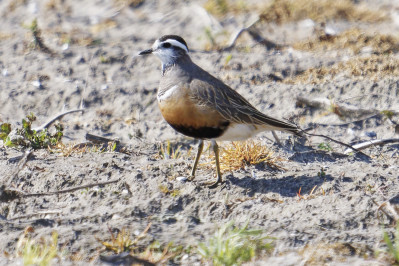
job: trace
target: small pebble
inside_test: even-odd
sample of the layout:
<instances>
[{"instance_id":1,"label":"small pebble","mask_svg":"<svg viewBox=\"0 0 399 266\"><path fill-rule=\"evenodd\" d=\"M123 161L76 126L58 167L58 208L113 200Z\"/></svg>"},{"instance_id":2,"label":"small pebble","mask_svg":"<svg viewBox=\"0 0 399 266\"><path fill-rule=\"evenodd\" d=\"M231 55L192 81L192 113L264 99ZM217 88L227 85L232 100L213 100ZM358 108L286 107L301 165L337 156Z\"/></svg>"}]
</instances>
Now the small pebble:
<instances>
[{"instance_id":1,"label":"small pebble","mask_svg":"<svg viewBox=\"0 0 399 266\"><path fill-rule=\"evenodd\" d=\"M257 179L257 176L255 172L253 171L255 170L251 170L251 174L254 179Z\"/></svg>"},{"instance_id":2,"label":"small pebble","mask_svg":"<svg viewBox=\"0 0 399 266\"><path fill-rule=\"evenodd\" d=\"M354 135L354 131L350 128L347 129L347 134L352 135Z\"/></svg>"},{"instance_id":3,"label":"small pebble","mask_svg":"<svg viewBox=\"0 0 399 266\"><path fill-rule=\"evenodd\" d=\"M68 43L64 43L62 46L62 50L64 51L69 49L69 44Z\"/></svg>"},{"instance_id":4,"label":"small pebble","mask_svg":"<svg viewBox=\"0 0 399 266\"><path fill-rule=\"evenodd\" d=\"M180 176L175 179L178 181L183 182L187 181L187 177L181 176Z\"/></svg>"},{"instance_id":5,"label":"small pebble","mask_svg":"<svg viewBox=\"0 0 399 266\"><path fill-rule=\"evenodd\" d=\"M337 31L330 26L326 26L324 30L325 34L328 36L333 36L337 35Z\"/></svg>"},{"instance_id":6,"label":"small pebble","mask_svg":"<svg viewBox=\"0 0 399 266\"><path fill-rule=\"evenodd\" d=\"M372 131L365 131L364 134L368 137L372 138L376 138L377 136L376 132Z\"/></svg>"},{"instance_id":7,"label":"small pebble","mask_svg":"<svg viewBox=\"0 0 399 266\"><path fill-rule=\"evenodd\" d=\"M31 83L34 87L40 88L42 85L40 81L38 80L36 80Z\"/></svg>"}]
</instances>

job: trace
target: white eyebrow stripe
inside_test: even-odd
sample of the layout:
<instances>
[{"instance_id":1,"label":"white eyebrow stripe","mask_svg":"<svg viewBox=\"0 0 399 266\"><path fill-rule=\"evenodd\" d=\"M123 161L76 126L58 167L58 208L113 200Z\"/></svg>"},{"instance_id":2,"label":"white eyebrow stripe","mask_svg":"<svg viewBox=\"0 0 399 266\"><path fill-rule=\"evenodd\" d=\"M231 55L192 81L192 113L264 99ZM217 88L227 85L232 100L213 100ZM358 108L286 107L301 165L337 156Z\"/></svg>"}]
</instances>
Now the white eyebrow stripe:
<instances>
[{"instance_id":1,"label":"white eyebrow stripe","mask_svg":"<svg viewBox=\"0 0 399 266\"><path fill-rule=\"evenodd\" d=\"M189 52L186 46L183 44L173 39L168 39L162 42L163 43L168 42L172 45L180 48L186 51L186 53L190 53Z\"/></svg>"}]
</instances>

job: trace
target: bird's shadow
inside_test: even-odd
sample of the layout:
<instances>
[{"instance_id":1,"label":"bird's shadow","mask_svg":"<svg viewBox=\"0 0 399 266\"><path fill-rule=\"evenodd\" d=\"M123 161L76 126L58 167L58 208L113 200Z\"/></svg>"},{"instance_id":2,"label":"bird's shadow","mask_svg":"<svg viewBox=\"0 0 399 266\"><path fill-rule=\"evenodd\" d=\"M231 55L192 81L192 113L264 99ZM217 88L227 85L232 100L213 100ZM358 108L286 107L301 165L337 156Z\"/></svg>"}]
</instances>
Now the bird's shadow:
<instances>
[{"instance_id":1,"label":"bird's shadow","mask_svg":"<svg viewBox=\"0 0 399 266\"><path fill-rule=\"evenodd\" d=\"M333 151L329 151L318 149L314 149L313 147L301 144L297 142L290 147L290 145L287 145L288 141L284 146L285 149L289 149L295 151L288 159L297 162L301 163L324 162L334 162L337 160L346 158L357 161L371 162L371 158L365 154L359 153L355 153L352 155L348 155L341 153Z\"/></svg>"},{"instance_id":2,"label":"bird's shadow","mask_svg":"<svg viewBox=\"0 0 399 266\"><path fill-rule=\"evenodd\" d=\"M301 188L301 195L309 194L315 186L320 187L323 183L333 181L334 177L329 174L326 174L322 169L313 173L307 173L300 175L292 175L281 177L275 177L267 179L259 178L255 178L249 175L239 179L232 174L226 176L227 186L236 186L245 188L249 196L253 195L256 193L264 193L262 194L273 192L285 197L296 197ZM326 162L334 162L343 159L358 161L370 162L370 158L361 155L361 154L350 156L335 152L316 150L308 146L303 146L292 155L289 160L305 164L317 162L321 163ZM263 164L255 167L259 171L271 171ZM345 182L350 182L353 180L347 180L346 178Z\"/></svg>"},{"instance_id":3,"label":"bird's shadow","mask_svg":"<svg viewBox=\"0 0 399 266\"><path fill-rule=\"evenodd\" d=\"M227 176L226 181L228 186L236 186L240 187L245 188L248 196L253 196L257 193L261 193L264 194L272 192L277 193L285 197L296 197L300 189L302 195L309 194L312 189L317 185L319 187L325 182L329 182L333 180L333 176L326 174L321 174L314 176L295 176L291 175L280 178L262 179L256 179L250 176L246 176L243 178L238 178L232 175Z\"/></svg>"}]
</instances>

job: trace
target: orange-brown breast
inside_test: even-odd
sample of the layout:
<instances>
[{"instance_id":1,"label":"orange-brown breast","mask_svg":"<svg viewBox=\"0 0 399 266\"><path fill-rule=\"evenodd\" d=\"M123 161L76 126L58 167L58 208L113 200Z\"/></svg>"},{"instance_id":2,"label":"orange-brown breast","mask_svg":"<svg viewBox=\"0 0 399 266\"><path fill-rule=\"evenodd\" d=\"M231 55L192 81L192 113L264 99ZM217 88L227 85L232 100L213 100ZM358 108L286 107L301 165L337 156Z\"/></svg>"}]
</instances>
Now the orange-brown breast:
<instances>
[{"instance_id":1,"label":"orange-brown breast","mask_svg":"<svg viewBox=\"0 0 399 266\"><path fill-rule=\"evenodd\" d=\"M217 111L205 106L197 104L190 98L188 89L182 88L175 92L165 99L159 99L158 102L159 107L164 118L175 130L185 135L197 138L216 138L223 134L229 123L229 122L224 119Z\"/></svg>"}]
</instances>

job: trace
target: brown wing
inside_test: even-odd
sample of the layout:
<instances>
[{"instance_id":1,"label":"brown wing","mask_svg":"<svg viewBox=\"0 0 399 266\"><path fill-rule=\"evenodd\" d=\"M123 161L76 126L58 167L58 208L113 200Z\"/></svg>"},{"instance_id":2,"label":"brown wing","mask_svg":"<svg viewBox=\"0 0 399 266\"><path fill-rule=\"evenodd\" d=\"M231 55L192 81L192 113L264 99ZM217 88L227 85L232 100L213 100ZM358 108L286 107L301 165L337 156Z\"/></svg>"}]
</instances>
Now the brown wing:
<instances>
[{"instance_id":1,"label":"brown wing","mask_svg":"<svg viewBox=\"0 0 399 266\"><path fill-rule=\"evenodd\" d=\"M278 130L288 131L295 134L299 134L300 131L296 125L270 117L260 112L238 93L222 82L214 77L210 75L205 78L203 71L198 77L193 79L190 84L192 96L198 103L214 108L227 120L236 123L252 124L270 126L275 128Z\"/></svg>"}]
</instances>

